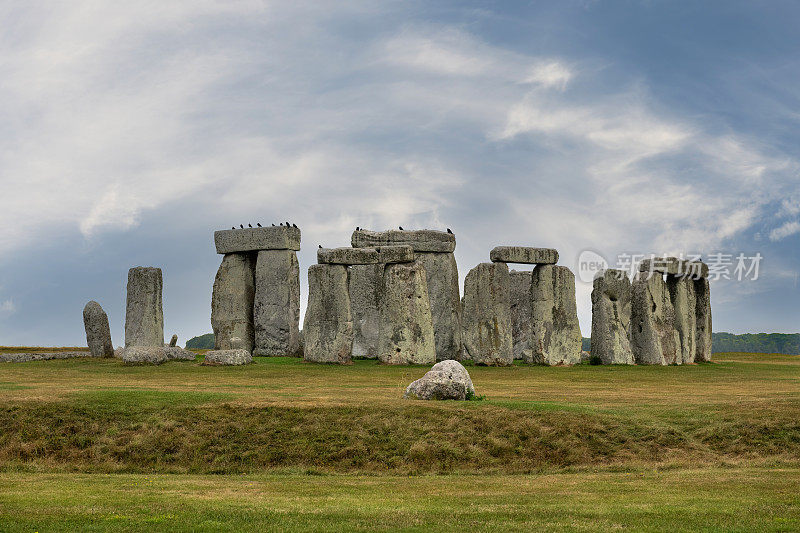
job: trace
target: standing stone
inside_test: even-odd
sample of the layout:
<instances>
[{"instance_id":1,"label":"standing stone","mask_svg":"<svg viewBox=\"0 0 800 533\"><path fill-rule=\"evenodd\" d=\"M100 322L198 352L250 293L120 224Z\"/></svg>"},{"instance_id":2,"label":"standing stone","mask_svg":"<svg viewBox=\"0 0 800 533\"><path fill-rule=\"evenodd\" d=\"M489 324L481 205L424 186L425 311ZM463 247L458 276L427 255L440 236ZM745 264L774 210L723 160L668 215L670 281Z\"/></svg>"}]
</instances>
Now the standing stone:
<instances>
[{"instance_id":1,"label":"standing stone","mask_svg":"<svg viewBox=\"0 0 800 533\"><path fill-rule=\"evenodd\" d=\"M453 253L418 252L416 262L424 267L433 323L436 349L436 361L453 360L460 360L462 356L461 309L457 264Z\"/></svg>"},{"instance_id":2,"label":"standing stone","mask_svg":"<svg viewBox=\"0 0 800 533\"><path fill-rule=\"evenodd\" d=\"M176 347L177 345L178 338L177 334L173 334L173 335L171 338L169 345L169 347Z\"/></svg>"},{"instance_id":3,"label":"standing stone","mask_svg":"<svg viewBox=\"0 0 800 533\"><path fill-rule=\"evenodd\" d=\"M435 364L436 352L433 325L425 271L419 263L398 263L385 266L383 278L383 288L379 305L380 312L379 345L378 358L380 362L387 364Z\"/></svg>"},{"instance_id":4,"label":"standing stone","mask_svg":"<svg viewBox=\"0 0 800 533\"><path fill-rule=\"evenodd\" d=\"M161 269L152 267L136 267L130 269L128 275L125 332L125 346L147 346L164 348L163 312L162 307L162 289L163 285Z\"/></svg>"},{"instance_id":5,"label":"standing stone","mask_svg":"<svg viewBox=\"0 0 800 533\"><path fill-rule=\"evenodd\" d=\"M253 310L255 290L255 259L252 253L229 253L224 256L215 278L213 289L211 318L212 328L215 335L215 350L243 349L252 352L254 344Z\"/></svg>"},{"instance_id":6,"label":"standing stone","mask_svg":"<svg viewBox=\"0 0 800 533\"><path fill-rule=\"evenodd\" d=\"M312 362L350 364L353 339L353 326L348 289L348 274L346 266L334 264L316 264L309 267L308 274L309 290L308 303L304 323L304 360Z\"/></svg>"},{"instance_id":7,"label":"standing stone","mask_svg":"<svg viewBox=\"0 0 800 533\"><path fill-rule=\"evenodd\" d=\"M695 362L706 362L711 361L712 353L712 322L710 292L710 284L707 278L693 280L695 294L696 312Z\"/></svg>"},{"instance_id":8,"label":"standing stone","mask_svg":"<svg viewBox=\"0 0 800 533\"><path fill-rule=\"evenodd\" d=\"M385 265L379 264L370 264L366 265L354 265L349 267L349 293L353 325L353 337L352 356L374 359L378 357L378 349L380 321L379 303Z\"/></svg>"},{"instance_id":9,"label":"standing stone","mask_svg":"<svg viewBox=\"0 0 800 533\"><path fill-rule=\"evenodd\" d=\"M551 365L571 365L580 362L582 339L577 316L574 274L567 267L545 264L536 266L532 273L531 298L531 354L525 353L527 363Z\"/></svg>"},{"instance_id":10,"label":"standing stone","mask_svg":"<svg viewBox=\"0 0 800 533\"><path fill-rule=\"evenodd\" d=\"M513 348L514 359L523 359L523 352L530 349L531 317L531 287L532 275L531 271L519 271L511 270L509 274L510 284L510 296Z\"/></svg>"},{"instance_id":11,"label":"standing stone","mask_svg":"<svg viewBox=\"0 0 800 533\"><path fill-rule=\"evenodd\" d=\"M300 297L299 266L295 251L291 250L264 250L258 252L255 270L255 290L253 316L255 340L254 355L261 356L296 356L300 353L299 331Z\"/></svg>"},{"instance_id":12,"label":"standing stone","mask_svg":"<svg viewBox=\"0 0 800 533\"><path fill-rule=\"evenodd\" d=\"M463 310L463 336L465 351L476 364L503 366L513 364L513 348L509 273L507 265L501 262L496 263L482 263L470 270L465 279Z\"/></svg>"},{"instance_id":13,"label":"standing stone","mask_svg":"<svg viewBox=\"0 0 800 533\"><path fill-rule=\"evenodd\" d=\"M693 363L695 359L695 340L697 327L696 322L696 302L694 280L688 277L667 275L667 285L674 311L674 328L678 336L678 343L676 347L675 364L686 364Z\"/></svg>"},{"instance_id":14,"label":"standing stone","mask_svg":"<svg viewBox=\"0 0 800 533\"><path fill-rule=\"evenodd\" d=\"M108 316L97 301L90 301L85 306L83 312L83 317L87 341L90 352L93 357L113 357L114 351L110 331Z\"/></svg>"},{"instance_id":15,"label":"standing stone","mask_svg":"<svg viewBox=\"0 0 800 533\"><path fill-rule=\"evenodd\" d=\"M593 290L591 295L592 309L591 352L595 357L599 357L603 364L634 364L635 362L629 339L629 335L631 316L631 283L626 273L621 270L608 269L598 274L593 283Z\"/></svg>"},{"instance_id":16,"label":"standing stone","mask_svg":"<svg viewBox=\"0 0 800 533\"><path fill-rule=\"evenodd\" d=\"M631 347L637 364L663 365L676 363L680 341L674 326L674 310L667 285L661 273L638 272L632 283L631 334Z\"/></svg>"}]
</instances>

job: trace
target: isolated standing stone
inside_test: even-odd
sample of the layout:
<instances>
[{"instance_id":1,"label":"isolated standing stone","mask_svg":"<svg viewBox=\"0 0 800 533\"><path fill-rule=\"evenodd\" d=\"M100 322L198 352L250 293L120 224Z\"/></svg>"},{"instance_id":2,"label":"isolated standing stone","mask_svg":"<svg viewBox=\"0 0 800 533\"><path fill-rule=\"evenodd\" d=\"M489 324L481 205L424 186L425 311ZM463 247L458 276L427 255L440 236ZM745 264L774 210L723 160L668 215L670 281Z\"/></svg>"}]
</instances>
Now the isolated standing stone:
<instances>
[{"instance_id":1,"label":"isolated standing stone","mask_svg":"<svg viewBox=\"0 0 800 533\"><path fill-rule=\"evenodd\" d=\"M255 342L253 354L259 356L294 356L300 353L299 331L300 297L299 266L296 254L293 250L266 250L258 252L255 270L255 289L253 315Z\"/></svg>"},{"instance_id":2,"label":"isolated standing stone","mask_svg":"<svg viewBox=\"0 0 800 533\"><path fill-rule=\"evenodd\" d=\"M416 254L416 262L424 267L426 278L428 294L433 322L437 361L462 359L461 308L457 264L453 253L447 253L421 252Z\"/></svg>"},{"instance_id":3,"label":"isolated standing stone","mask_svg":"<svg viewBox=\"0 0 800 533\"><path fill-rule=\"evenodd\" d=\"M531 287L532 275L531 271L517 271L513 270L509 272L510 286L510 302L512 329L513 349L514 359L523 359L523 353L530 349L531 317Z\"/></svg>"},{"instance_id":4,"label":"isolated standing stone","mask_svg":"<svg viewBox=\"0 0 800 533\"><path fill-rule=\"evenodd\" d=\"M695 362L706 362L711 361L712 355L712 322L710 292L710 284L708 278L694 280L694 285L696 308L696 313Z\"/></svg>"},{"instance_id":5,"label":"isolated standing stone","mask_svg":"<svg viewBox=\"0 0 800 533\"><path fill-rule=\"evenodd\" d=\"M352 356L376 359L378 354L380 315L379 304L385 265L379 264L349 266L349 293L353 325L353 337Z\"/></svg>"},{"instance_id":6,"label":"isolated standing stone","mask_svg":"<svg viewBox=\"0 0 800 533\"><path fill-rule=\"evenodd\" d=\"M255 258L253 254L237 253L231 253L225 255L219 268L213 285L211 320L213 331L215 335L215 350L225 350L239 348L252 352L254 343L253 311L255 290ZM237 346L232 342L233 338L238 339Z\"/></svg>"},{"instance_id":7,"label":"isolated standing stone","mask_svg":"<svg viewBox=\"0 0 800 533\"><path fill-rule=\"evenodd\" d=\"M110 331L108 316L97 301L90 301L85 306L83 312L83 317L87 341L90 352L93 357L113 357L114 351Z\"/></svg>"},{"instance_id":8,"label":"isolated standing stone","mask_svg":"<svg viewBox=\"0 0 800 533\"><path fill-rule=\"evenodd\" d=\"M631 336L631 347L637 364L663 365L676 363L680 341L674 326L674 310L667 285L661 273L651 274L639 271L632 283Z\"/></svg>"},{"instance_id":9,"label":"isolated standing stone","mask_svg":"<svg viewBox=\"0 0 800 533\"><path fill-rule=\"evenodd\" d=\"M626 273L621 270L608 269L600 273L595 277L591 296L592 306L592 318L591 347L592 355L599 357L603 364L634 364L635 360L630 345L629 334L631 318L631 283Z\"/></svg>"},{"instance_id":10,"label":"isolated standing stone","mask_svg":"<svg viewBox=\"0 0 800 533\"><path fill-rule=\"evenodd\" d=\"M667 275L667 285L674 311L674 327L678 337L678 343L676 347L675 364L688 364L694 362L696 349L695 340L697 327L696 322L696 301L694 280L686 277Z\"/></svg>"},{"instance_id":11,"label":"isolated standing stone","mask_svg":"<svg viewBox=\"0 0 800 533\"><path fill-rule=\"evenodd\" d=\"M178 338L177 334L173 334L173 335L171 338L169 345L169 347L176 347L177 345Z\"/></svg>"},{"instance_id":12,"label":"isolated standing stone","mask_svg":"<svg viewBox=\"0 0 800 533\"><path fill-rule=\"evenodd\" d=\"M162 307L162 273L160 268L148 267L136 267L130 269L128 275L125 332L125 346L151 346L163 348L164 344L163 312Z\"/></svg>"},{"instance_id":13,"label":"isolated standing stone","mask_svg":"<svg viewBox=\"0 0 800 533\"><path fill-rule=\"evenodd\" d=\"M513 350L509 272L506 263L498 262L496 263L482 263L470 270L465 279L463 310L463 337L465 351L476 364L503 366L513 364Z\"/></svg>"},{"instance_id":14,"label":"isolated standing stone","mask_svg":"<svg viewBox=\"0 0 800 533\"><path fill-rule=\"evenodd\" d=\"M418 263L398 263L385 266L383 278L383 287L379 304L380 315L378 360L386 364L428 364L435 363L436 353L433 325L425 269Z\"/></svg>"},{"instance_id":15,"label":"isolated standing stone","mask_svg":"<svg viewBox=\"0 0 800 533\"><path fill-rule=\"evenodd\" d=\"M537 265L532 274L531 297L531 352L524 354L528 363L551 365L571 365L580 362L582 338L578 322L574 275L568 267L549 265Z\"/></svg>"},{"instance_id":16,"label":"isolated standing stone","mask_svg":"<svg viewBox=\"0 0 800 533\"><path fill-rule=\"evenodd\" d=\"M423 377L411 383L405 391L404 398L428 400L465 400L471 395L475 394L474 386L468 372L459 362L452 360L447 360L435 364Z\"/></svg>"},{"instance_id":17,"label":"isolated standing stone","mask_svg":"<svg viewBox=\"0 0 800 533\"><path fill-rule=\"evenodd\" d=\"M303 331L304 337L304 360L312 362L345 364L350 362L353 339L353 326L348 289L348 274L346 265L316 264L309 267L308 273L309 293Z\"/></svg>"}]
</instances>

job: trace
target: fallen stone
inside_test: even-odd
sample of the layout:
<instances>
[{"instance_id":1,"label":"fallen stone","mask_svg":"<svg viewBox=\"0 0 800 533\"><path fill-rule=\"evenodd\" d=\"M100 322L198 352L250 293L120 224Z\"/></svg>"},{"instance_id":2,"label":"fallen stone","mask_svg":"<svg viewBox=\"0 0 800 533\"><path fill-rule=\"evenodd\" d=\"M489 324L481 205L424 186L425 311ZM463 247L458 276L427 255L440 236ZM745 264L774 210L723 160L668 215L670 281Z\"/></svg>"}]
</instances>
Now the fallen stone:
<instances>
[{"instance_id":1,"label":"fallen stone","mask_svg":"<svg viewBox=\"0 0 800 533\"><path fill-rule=\"evenodd\" d=\"M169 345L169 347L176 347L177 345L178 338L177 334L173 334L173 335L171 338Z\"/></svg>"},{"instance_id":2,"label":"fallen stone","mask_svg":"<svg viewBox=\"0 0 800 533\"><path fill-rule=\"evenodd\" d=\"M213 287L211 311L211 322L213 331L215 335L215 350L223 350L242 348L252 352L254 345L254 331L253 316L255 289L255 257L251 254L230 253L224 256L216 275ZM235 347L232 342L233 338L239 339L240 345Z\"/></svg>"},{"instance_id":3,"label":"fallen stone","mask_svg":"<svg viewBox=\"0 0 800 533\"><path fill-rule=\"evenodd\" d=\"M523 352L530 349L531 317L531 287L532 275L531 271L517 271L513 270L509 272L510 288L510 297L513 349L514 359L523 359Z\"/></svg>"},{"instance_id":4,"label":"fallen stone","mask_svg":"<svg viewBox=\"0 0 800 533\"><path fill-rule=\"evenodd\" d=\"M92 357L91 353L87 351L72 351L68 352L0 352L0 363L12 363L37 361L74 358L83 357Z\"/></svg>"},{"instance_id":5,"label":"fallen stone","mask_svg":"<svg viewBox=\"0 0 800 533\"><path fill-rule=\"evenodd\" d=\"M667 275L667 286L674 311L674 327L678 337L677 349L674 363L683 364L695 363L695 339L697 330L696 319L696 309L695 280L688 277L682 277Z\"/></svg>"},{"instance_id":6,"label":"fallen stone","mask_svg":"<svg viewBox=\"0 0 800 533\"><path fill-rule=\"evenodd\" d=\"M461 306L457 265L454 255L450 253L440 253L422 252L417 254L416 262L425 269L427 287L433 325L437 361L452 360L460 360L463 356L463 346L461 328Z\"/></svg>"},{"instance_id":7,"label":"fallen stone","mask_svg":"<svg viewBox=\"0 0 800 533\"><path fill-rule=\"evenodd\" d=\"M410 245L414 252L433 252L450 253L454 251L456 242L454 234L435 230L416 230L412 231L400 230L390 230L379 232L359 229L353 232L351 239L351 244L354 248L371 247L382 247L388 245Z\"/></svg>"},{"instance_id":8,"label":"fallen stone","mask_svg":"<svg viewBox=\"0 0 800 533\"><path fill-rule=\"evenodd\" d=\"M662 274L658 273L652 275L646 272L638 272L632 283L631 334L631 347L637 364L663 365L676 363L678 347L680 343L677 332L674 326L674 311L667 286Z\"/></svg>"},{"instance_id":9,"label":"fallen stone","mask_svg":"<svg viewBox=\"0 0 800 533\"><path fill-rule=\"evenodd\" d=\"M459 362L452 360L446 360L436 364L421 378L411 383L405 391L404 398L427 400L465 400L476 393L468 372Z\"/></svg>"},{"instance_id":10,"label":"fallen stone","mask_svg":"<svg viewBox=\"0 0 800 533\"><path fill-rule=\"evenodd\" d=\"M174 347L165 347L164 349L165 355L168 361L176 360L183 361L196 361L196 354L193 352L176 346Z\"/></svg>"},{"instance_id":11,"label":"fallen stone","mask_svg":"<svg viewBox=\"0 0 800 533\"><path fill-rule=\"evenodd\" d=\"M247 350L239 349L234 350L213 350L206 352L203 364L206 365L222 365L226 366L243 365L252 363L253 359L252 355Z\"/></svg>"},{"instance_id":12,"label":"fallen stone","mask_svg":"<svg viewBox=\"0 0 800 533\"><path fill-rule=\"evenodd\" d=\"M152 364L156 365L175 360L192 361L196 360L195 354L181 348L175 347L130 346L122 350L121 358L124 363L129 364Z\"/></svg>"},{"instance_id":13,"label":"fallen stone","mask_svg":"<svg viewBox=\"0 0 800 533\"><path fill-rule=\"evenodd\" d=\"M531 350L524 353L525 362L529 363L551 365L571 365L579 362L582 342L581 332L578 324L574 275L568 267L549 265L537 265L532 274L531 297Z\"/></svg>"},{"instance_id":14,"label":"fallen stone","mask_svg":"<svg viewBox=\"0 0 800 533\"><path fill-rule=\"evenodd\" d=\"M269 226L271 227L222 230L214 232L215 247L218 254L250 252L265 250L300 250L301 232L299 228L280 226Z\"/></svg>"},{"instance_id":15,"label":"fallen stone","mask_svg":"<svg viewBox=\"0 0 800 533\"><path fill-rule=\"evenodd\" d=\"M164 343L164 335L162 301L162 273L160 268L148 267L136 267L130 269L128 274L125 331L125 347L140 346L163 347Z\"/></svg>"},{"instance_id":16,"label":"fallen stone","mask_svg":"<svg viewBox=\"0 0 800 533\"><path fill-rule=\"evenodd\" d=\"M712 321L710 291L710 284L708 278L698 280L694 280L695 301L696 305L695 316L696 328L695 346L696 350L695 355L695 362L707 362L711 361L712 355Z\"/></svg>"},{"instance_id":17,"label":"fallen stone","mask_svg":"<svg viewBox=\"0 0 800 533\"><path fill-rule=\"evenodd\" d=\"M421 265L416 263L398 263L387 265L384 271L382 290L379 305L380 315L378 360L385 364L435 364L436 352L433 325L425 271Z\"/></svg>"},{"instance_id":18,"label":"fallen stone","mask_svg":"<svg viewBox=\"0 0 800 533\"><path fill-rule=\"evenodd\" d=\"M635 360L631 348L629 337L631 317L631 283L626 273L621 270L608 269L601 272L595 277L591 296L592 311L591 349L593 354L600 358L603 364L634 364Z\"/></svg>"},{"instance_id":19,"label":"fallen stone","mask_svg":"<svg viewBox=\"0 0 800 533\"><path fill-rule=\"evenodd\" d=\"M299 264L295 252L291 250L268 250L258 252L255 270L255 289L253 309L254 343L253 354L259 356L298 356L300 352L299 331L300 297Z\"/></svg>"},{"instance_id":20,"label":"fallen stone","mask_svg":"<svg viewBox=\"0 0 800 533\"><path fill-rule=\"evenodd\" d=\"M708 278L709 272L707 264L699 261L692 261L684 260L673 257L656 257L641 261L639 265L639 271L646 273L659 273L677 276L686 276L695 279L701 279Z\"/></svg>"},{"instance_id":21,"label":"fallen stone","mask_svg":"<svg viewBox=\"0 0 800 533\"><path fill-rule=\"evenodd\" d=\"M383 280L384 265L378 264L374 265L354 265L349 267L349 282L348 286L353 324L353 335L352 356L376 359L378 352L380 317L379 303Z\"/></svg>"},{"instance_id":22,"label":"fallen stone","mask_svg":"<svg viewBox=\"0 0 800 533\"><path fill-rule=\"evenodd\" d=\"M554 264L558 262L559 255L556 249L513 246L498 246L491 250L490 255L490 261L495 262L515 263L524 264Z\"/></svg>"},{"instance_id":23,"label":"fallen stone","mask_svg":"<svg viewBox=\"0 0 800 533\"><path fill-rule=\"evenodd\" d=\"M482 263L471 269L465 279L463 310L463 340L466 353L476 364L498 366L513 364L513 347L511 315L509 270L505 263Z\"/></svg>"},{"instance_id":24,"label":"fallen stone","mask_svg":"<svg viewBox=\"0 0 800 533\"><path fill-rule=\"evenodd\" d=\"M87 342L90 352L93 357L113 357L114 350L111 337L109 323L107 315L100 305L100 304L94 301L90 301L85 306L83 312L83 317Z\"/></svg>"},{"instance_id":25,"label":"fallen stone","mask_svg":"<svg viewBox=\"0 0 800 533\"><path fill-rule=\"evenodd\" d=\"M346 364L350 363L353 338L353 326L348 289L348 269L342 265L316 264L309 267L308 273L309 293L304 325L304 360L312 362Z\"/></svg>"}]
</instances>

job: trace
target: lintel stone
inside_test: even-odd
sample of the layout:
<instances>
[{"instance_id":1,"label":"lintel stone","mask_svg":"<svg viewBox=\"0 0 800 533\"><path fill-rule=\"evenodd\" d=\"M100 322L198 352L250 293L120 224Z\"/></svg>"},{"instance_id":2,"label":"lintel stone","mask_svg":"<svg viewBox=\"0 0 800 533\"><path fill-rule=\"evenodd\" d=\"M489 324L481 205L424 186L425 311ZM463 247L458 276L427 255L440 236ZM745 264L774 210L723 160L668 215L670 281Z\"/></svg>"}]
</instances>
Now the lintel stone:
<instances>
[{"instance_id":1,"label":"lintel stone","mask_svg":"<svg viewBox=\"0 0 800 533\"><path fill-rule=\"evenodd\" d=\"M301 234L300 228L280 226L272 226L270 227L223 230L215 231L214 237L217 254L222 254L266 250L300 250Z\"/></svg>"},{"instance_id":2,"label":"lintel stone","mask_svg":"<svg viewBox=\"0 0 800 533\"><path fill-rule=\"evenodd\" d=\"M407 245L401 246L391 246L352 248L348 247L332 248L320 248L317 252L317 259L319 264L365 265L370 264L381 264L407 262L412 262L414 259L414 253L412 247Z\"/></svg>"},{"instance_id":3,"label":"lintel stone","mask_svg":"<svg viewBox=\"0 0 800 533\"><path fill-rule=\"evenodd\" d=\"M386 245L410 245L414 252L432 252L449 253L454 251L456 243L454 234L436 230L390 230L379 232L360 229L353 232L351 239L352 246L356 248L365 247L382 247Z\"/></svg>"},{"instance_id":4,"label":"lintel stone","mask_svg":"<svg viewBox=\"0 0 800 533\"><path fill-rule=\"evenodd\" d=\"M688 277L695 279L703 279L708 278L709 272L708 265L700 261L690 261L672 257L653 257L655 258L645 259L640 262L639 271L645 273L657 272L663 274Z\"/></svg>"},{"instance_id":5,"label":"lintel stone","mask_svg":"<svg viewBox=\"0 0 800 533\"><path fill-rule=\"evenodd\" d=\"M493 262L499 262L525 264L556 264L559 257L557 250L548 248L522 247L520 246L498 246L491 250L489 259Z\"/></svg>"}]
</instances>

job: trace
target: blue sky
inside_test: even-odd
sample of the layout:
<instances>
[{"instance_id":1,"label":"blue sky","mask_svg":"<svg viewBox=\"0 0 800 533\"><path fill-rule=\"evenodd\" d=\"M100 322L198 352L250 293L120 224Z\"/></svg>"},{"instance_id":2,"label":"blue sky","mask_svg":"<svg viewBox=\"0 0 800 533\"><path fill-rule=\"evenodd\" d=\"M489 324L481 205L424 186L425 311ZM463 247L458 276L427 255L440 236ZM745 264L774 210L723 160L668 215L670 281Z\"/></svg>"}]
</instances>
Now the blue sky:
<instances>
[{"instance_id":1,"label":"blue sky","mask_svg":"<svg viewBox=\"0 0 800 533\"><path fill-rule=\"evenodd\" d=\"M800 7L791 2L314 2L194 2L0 2L0 300L0 345L72 345L85 343L81 312L86 300L99 300L110 316L115 346L123 343L126 269L138 265L160 266L164 272L165 334L186 338L209 331L211 285L221 257L214 254L212 231L241 223L292 221L302 228L302 300L307 299L305 272L314 261L316 245L345 246L354 227L453 228L460 275L488 257L490 248L503 244L555 247L574 271L580 251L591 248L612 261L619 253L762 253L758 281L717 280L711 285L715 332L800 331L798 276L800 269L800 39L796 30ZM590 334L590 284L578 282L577 297L582 331Z\"/></svg>"}]
</instances>

